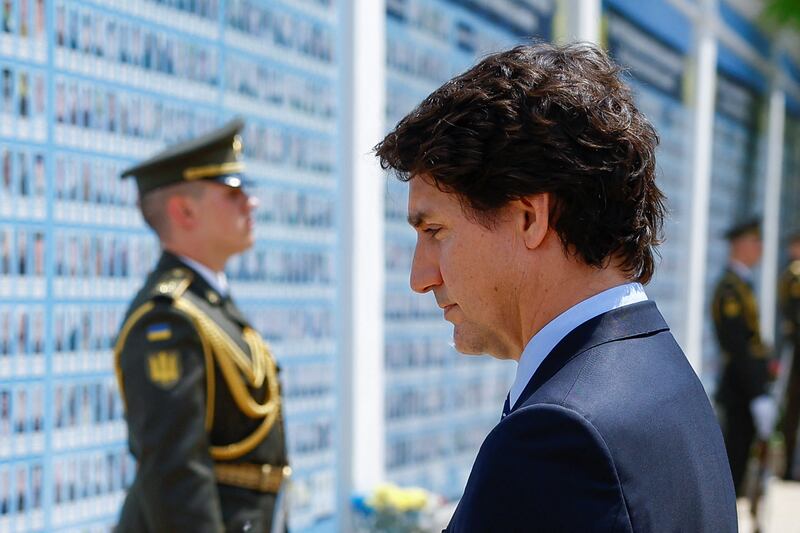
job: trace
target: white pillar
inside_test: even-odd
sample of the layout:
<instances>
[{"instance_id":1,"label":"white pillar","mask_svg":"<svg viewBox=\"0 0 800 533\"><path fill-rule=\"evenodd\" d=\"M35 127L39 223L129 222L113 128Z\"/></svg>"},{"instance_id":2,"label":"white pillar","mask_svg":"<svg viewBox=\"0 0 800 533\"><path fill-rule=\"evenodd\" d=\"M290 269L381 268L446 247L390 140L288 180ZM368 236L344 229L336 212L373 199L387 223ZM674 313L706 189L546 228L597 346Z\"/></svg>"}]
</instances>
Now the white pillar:
<instances>
[{"instance_id":1,"label":"white pillar","mask_svg":"<svg viewBox=\"0 0 800 533\"><path fill-rule=\"evenodd\" d=\"M341 3L343 20L341 88L342 93L341 110L342 155L341 166L341 247L343 258L340 264L341 293L340 326L342 330L339 408L339 477L337 502L340 513L339 530L352 530L350 523L350 498L353 492L367 491L384 478L384 307L383 303L385 270L384 257L384 210L385 178L371 149L385 135L385 71L386 25L384 0L354 0Z\"/></svg>"},{"instance_id":2,"label":"white pillar","mask_svg":"<svg viewBox=\"0 0 800 533\"><path fill-rule=\"evenodd\" d=\"M602 7L601 0L561 0L557 6L559 19L557 41L564 42L582 41L586 42L599 43Z\"/></svg>"},{"instance_id":3,"label":"white pillar","mask_svg":"<svg viewBox=\"0 0 800 533\"><path fill-rule=\"evenodd\" d=\"M769 99L767 145L766 178L763 213L762 230L764 243L761 273L760 299L761 335L766 343L774 345L775 337L776 309L776 298L778 270L780 217L784 138L786 96L780 85L778 73L780 68L776 61Z\"/></svg>"},{"instance_id":4,"label":"white pillar","mask_svg":"<svg viewBox=\"0 0 800 533\"><path fill-rule=\"evenodd\" d=\"M716 0L704 0L696 25L694 93L695 98L693 132L694 148L692 164L692 199L691 220L692 230L690 235L688 297L686 354L695 371L699 376L702 366L703 328L708 311L705 300L707 267L708 223L710 204L711 170L716 84L717 43L713 28L716 17Z\"/></svg>"}]
</instances>

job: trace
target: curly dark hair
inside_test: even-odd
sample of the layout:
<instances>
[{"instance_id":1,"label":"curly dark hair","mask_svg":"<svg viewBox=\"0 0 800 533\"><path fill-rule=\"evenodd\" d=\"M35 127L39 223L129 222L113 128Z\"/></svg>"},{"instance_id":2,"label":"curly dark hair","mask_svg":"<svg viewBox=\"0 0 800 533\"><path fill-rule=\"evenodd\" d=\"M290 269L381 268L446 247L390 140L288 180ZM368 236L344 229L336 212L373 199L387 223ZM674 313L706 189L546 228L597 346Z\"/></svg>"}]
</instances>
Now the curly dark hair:
<instances>
[{"instance_id":1,"label":"curly dark hair","mask_svg":"<svg viewBox=\"0 0 800 533\"><path fill-rule=\"evenodd\" d=\"M543 43L519 46L487 57L474 67L440 86L399 123L374 149L384 169L393 169L400 180L407 181L418 175L427 175L440 190L458 194L466 211L490 228L500 208L513 200L546 191L555 198L551 222L565 249L593 267L604 268L614 259L629 276L643 283L650 281L655 269L654 252L661 239L665 199L655 182L655 149L659 141L656 131L634 104L631 90L620 80L620 70L600 48L582 43L559 46Z\"/></svg>"}]
</instances>

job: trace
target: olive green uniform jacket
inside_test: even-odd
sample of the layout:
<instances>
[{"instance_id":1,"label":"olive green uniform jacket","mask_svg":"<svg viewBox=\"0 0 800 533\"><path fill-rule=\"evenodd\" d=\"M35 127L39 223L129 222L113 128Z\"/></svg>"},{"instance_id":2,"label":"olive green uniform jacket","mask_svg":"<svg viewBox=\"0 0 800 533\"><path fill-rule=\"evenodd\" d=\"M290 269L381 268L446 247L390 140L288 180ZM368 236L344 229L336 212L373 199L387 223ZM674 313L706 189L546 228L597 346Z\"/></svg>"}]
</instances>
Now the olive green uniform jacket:
<instances>
[{"instance_id":1,"label":"olive green uniform jacket","mask_svg":"<svg viewBox=\"0 0 800 533\"><path fill-rule=\"evenodd\" d=\"M800 259L791 263L782 274L779 285L779 293L783 322L783 330L793 349L786 387L786 401L782 427L786 445L786 461L783 475L784 479L800 479L800 474L797 467L797 456L796 452L798 427L800 420Z\"/></svg>"},{"instance_id":2,"label":"olive green uniform jacket","mask_svg":"<svg viewBox=\"0 0 800 533\"><path fill-rule=\"evenodd\" d=\"M715 289L712 302L712 313L717 339L722 352L723 366L716 397L721 413L721 423L735 487L738 495L742 495L744 488L743 482L751 447L756 433L749 403L758 396L767 393L770 380L769 369L769 350L761 340L758 309L752 286L730 268L724 272Z\"/></svg>"},{"instance_id":3,"label":"olive green uniform jacket","mask_svg":"<svg viewBox=\"0 0 800 533\"><path fill-rule=\"evenodd\" d=\"M115 348L117 375L126 408L130 450L137 460L138 470L123 507L117 531L124 532L269 532L276 502L276 493L218 482L218 465L234 463L280 467L288 464L276 367L267 347L229 298L224 298L199 275L173 255L165 252L130 306Z\"/></svg>"}]
</instances>

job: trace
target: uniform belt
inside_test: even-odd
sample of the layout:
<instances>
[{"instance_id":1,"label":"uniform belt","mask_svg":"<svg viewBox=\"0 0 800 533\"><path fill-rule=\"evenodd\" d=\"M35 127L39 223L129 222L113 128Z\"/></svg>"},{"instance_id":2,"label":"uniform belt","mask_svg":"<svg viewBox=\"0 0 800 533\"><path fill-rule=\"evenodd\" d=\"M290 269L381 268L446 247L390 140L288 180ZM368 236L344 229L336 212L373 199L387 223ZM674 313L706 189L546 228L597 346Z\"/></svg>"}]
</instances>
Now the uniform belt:
<instances>
[{"instance_id":1,"label":"uniform belt","mask_svg":"<svg viewBox=\"0 0 800 533\"><path fill-rule=\"evenodd\" d=\"M265 464L239 463L215 463L214 468L215 476L218 483L240 487L267 493L278 493L285 478L291 477L292 469L288 465L280 466Z\"/></svg>"}]
</instances>

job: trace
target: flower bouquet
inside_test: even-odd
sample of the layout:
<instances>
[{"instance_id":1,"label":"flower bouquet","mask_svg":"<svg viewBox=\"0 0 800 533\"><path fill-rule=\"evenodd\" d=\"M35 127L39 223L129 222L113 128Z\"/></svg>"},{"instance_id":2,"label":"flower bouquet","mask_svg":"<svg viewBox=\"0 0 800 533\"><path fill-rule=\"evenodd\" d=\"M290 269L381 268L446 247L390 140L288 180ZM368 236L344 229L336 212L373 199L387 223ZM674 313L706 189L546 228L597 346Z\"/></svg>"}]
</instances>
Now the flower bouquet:
<instances>
[{"instance_id":1,"label":"flower bouquet","mask_svg":"<svg viewBox=\"0 0 800 533\"><path fill-rule=\"evenodd\" d=\"M442 531L442 511L445 502L442 497L420 488L403 488L388 483L379 485L369 496L355 496L352 500L356 530L365 533L427 533L431 531Z\"/></svg>"}]
</instances>

